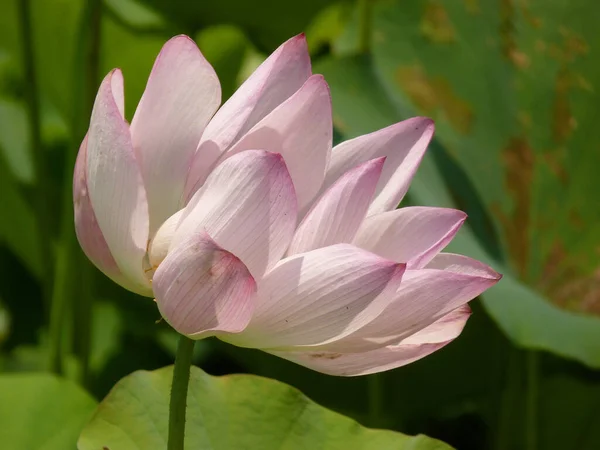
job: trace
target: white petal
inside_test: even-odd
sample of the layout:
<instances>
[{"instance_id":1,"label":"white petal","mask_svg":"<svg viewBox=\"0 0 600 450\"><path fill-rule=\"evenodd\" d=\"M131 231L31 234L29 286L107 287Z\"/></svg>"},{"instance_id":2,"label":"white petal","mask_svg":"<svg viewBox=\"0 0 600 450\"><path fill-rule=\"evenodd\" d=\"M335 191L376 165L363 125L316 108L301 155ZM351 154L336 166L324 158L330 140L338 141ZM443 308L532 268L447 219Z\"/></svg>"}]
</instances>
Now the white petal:
<instances>
[{"instance_id":1,"label":"white petal","mask_svg":"<svg viewBox=\"0 0 600 450\"><path fill-rule=\"evenodd\" d=\"M256 310L251 322L244 332L224 339L237 345L248 347L269 348L301 345L322 344L332 339L338 339L361 327L375 317L385 308L400 282L405 265L394 263L347 244L339 244L290 257L281 262L260 281Z\"/></svg>"},{"instance_id":2,"label":"white petal","mask_svg":"<svg viewBox=\"0 0 600 450\"><path fill-rule=\"evenodd\" d=\"M147 289L148 281L143 270L143 261L145 256L148 237L148 210L145 191L139 167L132 147L129 128L115 99L122 99L122 92L113 92L115 86L122 87L120 71L116 70L110 73L103 81L98 92L92 113L87 145L87 183L90 201L103 236L110 251L122 274L142 289ZM112 80L117 76L117 81Z\"/></svg>"},{"instance_id":3,"label":"white petal","mask_svg":"<svg viewBox=\"0 0 600 450\"><path fill-rule=\"evenodd\" d=\"M366 214L372 199L383 165L385 158L379 158L360 165L344 174L313 206L297 229L288 251L288 255L296 254L339 243L351 243Z\"/></svg>"},{"instance_id":4,"label":"white petal","mask_svg":"<svg viewBox=\"0 0 600 450\"><path fill-rule=\"evenodd\" d=\"M149 262L152 268L156 269L159 265L166 257L171 247L173 237L180 223L184 210L182 209L166 220L156 233L149 244L148 251Z\"/></svg>"},{"instance_id":5,"label":"white petal","mask_svg":"<svg viewBox=\"0 0 600 450\"><path fill-rule=\"evenodd\" d=\"M142 286L130 280L122 274L108 247L100 228L90 200L87 184L87 134L80 147L75 166L73 184L74 219L76 235L82 249L86 255L98 269L115 282L125 288L141 295L152 296L151 288L147 285Z\"/></svg>"},{"instance_id":6,"label":"white petal","mask_svg":"<svg viewBox=\"0 0 600 450\"><path fill-rule=\"evenodd\" d=\"M194 156L186 184L185 200L189 200L205 181L216 162L227 149L274 109L298 90L311 75L311 65L305 35L299 35L288 40L268 57L217 112L206 128L197 151Z\"/></svg>"},{"instance_id":7,"label":"white petal","mask_svg":"<svg viewBox=\"0 0 600 450\"><path fill-rule=\"evenodd\" d=\"M328 86L321 75L313 75L306 82L301 89L280 105L255 126L230 149L226 156L232 155L248 149L259 149L279 153L283 156L293 181L297 196L299 209L304 208L314 197L322 184L330 156L332 141L332 128L331 99Z\"/></svg>"},{"instance_id":8,"label":"white petal","mask_svg":"<svg viewBox=\"0 0 600 450\"><path fill-rule=\"evenodd\" d=\"M352 376L365 375L393 369L409 364L433 353L451 342L460 335L470 315L470 308L466 305L449 313L422 330L399 343L360 352L343 352L346 348L339 352L328 350L315 350L307 352L303 349L296 351L268 351L271 353L317 371L331 375L346 376Z\"/></svg>"},{"instance_id":9,"label":"white petal","mask_svg":"<svg viewBox=\"0 0 600 450\"><path fill-rule=\"evenodd\" d=\"M177 36L168 41L163 47L156 60L131 125L132 141L140 163L148 197L150 216L150 235L152 236L164 221L182 207L184 186L190 163L206 125L219 106L221 95L220 85L216 74L211 66L202 55L194 42L188 36Z\"/></svg>"},{"instance_id":10,"label":"white petal","mask_svg":"<svg viewBox=\"0 0 600 450\"><path fill-rule=\"evenodd\" d=\"M194 196L185 209L179 226L173 238L171 249L188 235L199 229L205 229L220 246L234 254L242 260L256 279L260 278L267 269L275 264L282 257L290 243L296 225L297 207L293 185L285 164L280 154L258 150L250 150L236 155L226 160L213 171L205 184Z\"/></svg>"},{"instance_id":11,"label":"white petal","mask_svg":"<svg viewBox=\"0 0 600 450\"><path fill-rule=\"evenodd\" d=\"M369 134L346 141L338 145L333 149L330 163L322 190L330 186L346 171L365 161L383 156L387 157L374 199L370 209L368 215L395 209L405 195L427 147L433 135L434 129L433 123L429 118L415 117Z\"/></svg>"},{"instance_id":12,"label":"white petal","mask_svg":"<svg viewBox=\"0 0 600 450\"><path fill-rule=\"evenodd\" d=\"M163 317L180 333L197 339L222 332L235 333L244 330L252 315L256 291L256 284L248 270L238 258L221 248L203 230L188 236L181 244L172 250L158 268L153 279L153 286L158 307Z\"/></svg>"},{"instance_id":13,"label":"white petal","mask_svg":"<svg viewBox=\"0 0 600 450\"><path fill-rule=\"evenodd\" d=\"M468 305L464 305L443 316L432 324L399 342L404 345L413 344L442 343L452 340L459 336L471 314L471 309Z\"/></svg>"},{"instance_id":14,"label":"white petal","mask_svg":"<svg viewBox=\"0 0 600 450\"><path fill-rule=\"evenodd\" d=\"M499 281L502 276L488 267L467 257L462 257L473 262L479 268L474 271L454 272L449 270L431 269L407 270L393 300L381 315L352 335L348 336L344 342L340 341L336 343L336 349L352 347L355 351L373 348L365 343L365 338L376 344L395 342L405 339L429 326L452 311L463 306Z\"/></svg>"},{"instance_id":15,"label":"white petal","mask_svg":"<svg viewBox=\"0 0 600 450\"><path fill-rule=\"evenodd\" d=\"M420 207L406 207L378 214L368 217L361 226L353 242L357 246L399 262L406 262L409 269L414 269L423 267L450 242L468 216L462 211L446 208Z\"/></svg>"},{"instance_id":16,"label":"white petal","mask_svg":"<svg viewBox=\"0 0 600 450\"><path fill-rule=\"evenodd\" d=\"M268 351L273 355L278 356L319 372L336 376L355 376L366 375L386 371L407 365L433 353L452 341L447 341L442 343L420 344L416 345L412 344L389 346L369 351L357 353L344 353L324 351L307 352L279 351Z\"/></svg>"}]
</instances>

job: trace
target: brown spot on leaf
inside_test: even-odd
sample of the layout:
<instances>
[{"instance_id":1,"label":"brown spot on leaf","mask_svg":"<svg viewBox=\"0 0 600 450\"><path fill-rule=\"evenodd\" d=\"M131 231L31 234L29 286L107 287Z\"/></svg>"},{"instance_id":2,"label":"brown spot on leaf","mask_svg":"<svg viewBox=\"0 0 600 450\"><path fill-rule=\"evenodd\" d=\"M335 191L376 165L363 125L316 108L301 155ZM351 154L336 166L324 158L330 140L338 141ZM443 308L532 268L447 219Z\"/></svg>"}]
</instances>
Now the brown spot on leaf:
<instances>
[{"instance_id":1,"label":"brown spot on leaf","mask_svg":"<svg viewBox=\"0 0 600 450\"><path fill-rule=\"evenodd\" d=\"M553 134L556 142L561 143L565 141L570 135L573 130L576 123L575 119L571 116L571 110L569 100L569 92L572 85L571 76L567 70L563 69L557 73L555 84L555 93L553 109Z\"/></svg>"},{"instance_id":2,"label":"brown spot on leaf","mask_svg":"<svg viewBox=\"0 0 600 450\"><path fill-rule=\"evenodd\" d=\"M564 282L552 289L549 293L554 299L557 304L562 307L584 313L600 315L600 268L596 268L592 273L586 276L574 276L573 271L564 272L560 278ZM566 274L571 272L571 277Z\"/></svg>"},{"instance_id":3,"label":"brown spot on leaf","mask_svg":"<svg viewBox=\"0 0 600 450\"><path fill-rule=\"evenodd\" d=\"M592 84L588 79L583 76L579 74L574 75L574 82L577 87L588 92L594 93L594 88Z\"/></svg>"},{"instance_id":4,"label":"brown spot on leaf","mask_svg":"<svg viewBox=\"0 0 600 450\"><path fill-rule=\"evenodd\" d=\"M480 13L481 11L479 0L463 0L464 5L467 12L472 15L476 15Z\"/></svg>"},{"instance_id":5,"label":"brown spot on leaf","mask_svg":"<svg viewBox=\"0 0 600 450\"><path fill-rule=\"evenodd\" d=\"M399 67L396 72L396 78L397 82L408 95L415 104L427 115L434 115L436 112L440 111L455 129L464 135L469 132L471 128L473 119L473 112L471 106L464 100L457 96L450 85L445 79L437 77L429 77L425 72L422 66L417 64L415 65Z\"/></svg>"},{"instance_id":6,"label":"brown spot on leaf","mask_svg":"<svg viewBox=\"0 0 600 450\"><path fill-rule=\"evenodd\" d=\"M509 59L516 67L520 69L524 69L528 68L530 64L530 60L528 56L523 52L516 49L512 49L509 53Z\"/></svg>"},{"instance_id":7,"label":"brown spot on leaf","mask_svg":"<svg viewBox=\"0 0 600 450\"><path fill-rule=\"evenodd\" d=\"M570 210L568 214L569 223L577 230L580 231L584 231L586 227L585 221L582 218L579 212L575 210Z\"/></svg>"},{"instance_id":8,"label":"brown spot on leaf","mask_svg":"<svg viewBox=\"0 0 600 450\"><path fill-rule=\"evenodd\" d=\"M523 17L526 21L530 25L535 28L540 28L542 24L542 20L538 17L537 17L532 14L528 0L521 0L517 3L519 4L519 8Z\"/></svg>"},{"instance_id":9,"label":"brown spot on leaf","mask_svg":"<svg viewBox=\"0 0 600 450\"><path fill-rule=\"evenodd\" d=\"M549 46L549 55L563 65L564 65L574 62L579 57L589 53L589 46L583 37L577 33L563 26L559 27L559 33L562 38L562 42L559 44L554 43Z\"/></svg>"},{"instance_id":10,"label":"brown spot on leaf","mask_svg":"<svg viewBox=\"0 0 600 450\"><path fill-rule=\"evenodd\" d=\"M338 358L342 356L342 354L340 353L323 352L321 353L312 353L311 352L310 357L314 359L324 359L333 360Z\"/></svg>"},{"instance_id":11,"label":"brown spot on leaf","mask_svg":"<svg viewBox=\"0 0 600 450\"><path fill-rule=\"evenodd\" d=\"M589 266L587 261L582 262L580 257L567 251L566 246L560 241L556 239L543 265L542 275L537 284L540 291L545 293L557 306L582 313L600 315L600 267L585 271L583 276L580 268ZM576 211L572 210L568 212L568 220L575 230L586 230L586 224Z\"/></svg>"},{"instance_id":12,"label":"brown spot on leaf","mask_svg":"<svg viewBox=\"0 0 600 450\"><path fill-rule=\"evenodd\" d=\"M534 44L534 47L536 51L540 53L544 53L547 49L547 45L546 42L539 39L537 39Z\"/></svg>"},{"instance_id":13,"label":"brown spot on leaf","mask_svg":"<svg viewBox=\"0 0 600 450\"><path fill-rule=\"evenodd\" d=\"M510 215L504 214L496 204L493 208L503 225L510 251L516 264L517 269L521 277L525 279L529 254L529 242L528 235L530 219L531 189L535 159L534 154L528 142L523 138L512 138L502 153L502 158L505 168L505 186L513 201L513 209Z\"/></svg>"},{"instance_id":14,"label":"brown spot on leaf","mask_svg":"<svg viewBox=\"0 0 600 450\"><path fill-rule=\"evenodd\" d=\"M566 165L567 151L565 148L560 148L555 151L548 151L544 152L543 157L546 164L550 170L559 180L563 185L567 184L569 180L569 175L565 168Z\"/></svg>"},{"instance_id":15,"label":"brown spot on leaf","mask_svg":"<svg viewBox=\"0 0 600 450\"><path fill-rule=\"evenodd\" d=\"M517 115L518 120L523 129L530 129L532 126L532 118L530 113L526 111L519 111Z\"/></svg>"},{"instance_id":16,"label":"brown spot on leaf","mask_svg":"<svg viewBox=\"0 0 600 450\"><path fill-rule=\"evenodd\" d=\"M515 37L515 8L512 0L501 0L500 5L500 21L499 30L502 54L516 67L520 69L526 69L530 64L530 57L518 48Z\"/></svg>"},{"instance_id":17,"label":"brown spot on leaf","mask_svg":"<svg viewBox=\"0 0 600 450\"><path fill-rule=\"evenodd\" d=\"M442 4L438 1L431 1L427 3L420 25L420 30L423 35L432 42L442 44L453 43L456 39L456 32L447 12Z\"/></svg>"}]
</instances>

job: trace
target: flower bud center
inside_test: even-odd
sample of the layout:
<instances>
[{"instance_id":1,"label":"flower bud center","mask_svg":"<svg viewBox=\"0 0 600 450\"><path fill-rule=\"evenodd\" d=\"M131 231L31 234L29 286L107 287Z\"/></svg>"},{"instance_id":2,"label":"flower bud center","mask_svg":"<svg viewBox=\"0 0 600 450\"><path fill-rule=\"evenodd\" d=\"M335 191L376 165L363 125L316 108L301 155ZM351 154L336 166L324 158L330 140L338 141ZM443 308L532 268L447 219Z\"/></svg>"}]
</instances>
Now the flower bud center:
<instances>
[{"instance_id":1,"label":"flower bud center","mask_svg":"<svg viewBox=\"0 0 600 450\"><path fill-rule=\"evenodd\" d=\"M174 233L178 227L183 211L183 209L173 215L163 223L149 243L148 248L148 255L150 264L153 271L157 269L160 263L164 260L168 253Z\"/></svg>"}]
</instances>

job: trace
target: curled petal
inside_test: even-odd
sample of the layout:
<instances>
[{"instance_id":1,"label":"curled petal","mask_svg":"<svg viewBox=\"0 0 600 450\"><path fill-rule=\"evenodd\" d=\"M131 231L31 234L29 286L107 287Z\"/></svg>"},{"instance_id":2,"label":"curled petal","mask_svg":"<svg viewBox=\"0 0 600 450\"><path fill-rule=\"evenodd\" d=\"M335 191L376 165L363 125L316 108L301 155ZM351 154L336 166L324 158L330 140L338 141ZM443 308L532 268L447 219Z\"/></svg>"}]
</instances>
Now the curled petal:
<instances>
[{"instance_id":1,"label":"curled petal","mask_svg":"<svg viewBox=\"0 0 600 450\"><path fill-rule=\"evenodd\" d=\"M404 268L404 264L398 264L347 244L339 244L290 257L283 260L261 280L255 313L247 329L239 335L229 336L225 340L241 346L263 348L285 347L299 345L323 344L333 339L338 339L358 329L378 315L385 307L400 283Z\"/></svg>"},{"instance_id":2,"label":"curled petal","mask_svg":"<svg viewBox=\"0 0 600 450\"><path fill-rule=\"evenodd\" d=\"M188 36L177 36L168 41L163 47L156 60L131 125L132 140L141 168L146 187L150 214L150 235L152 235L164 221L182 207L182 200L185 181L190 163L205 127L219 106L221 98L220 86L216 73L200 52L195 43Z\"/></svg>"},{"instance_id":3,"label":"curled petal","mask_svg":"<svg viewBox=\"0 0 600 450\"><path fill-rule=\"evenodd\" d=\"M299 89L311 75L311 65L305 35L298 35L285 42L264 61L217 112L206 128L197 151L194 156L187 180L185 197L188 201L204 182L216 162L225 151L262 119Z\"/></svg>"},{"instance_id":4,"label":"curled petal","mask_svg":"<svg viewBox=\"0 0 600 450\"><path fill-rule=\"evenodd\" d=\"M86 171L87 190L90 203L107 246L121 273L133 284L144 290L149 288L143 267L148 237L148 210L145 191L139 167L134 154L128 125L123 118L120 102L123 96L122 91L114 91L122 88L122 78L119 71L115 70L105 77L101 85L94 104L87 140Z\"/></svg>"},{"instance_id":5,"label":"curled petal","mask_svg":"<svg viewBox=\"0 0 600 450\"><path fill-rule=\"evenodd\" d=\"M372 199L385 159L379 158L360 165L344 174L335 184L318 199L297 229L288 251L289 255L303 252L339 243L351 243L366 214Z\"/></svg>"},{"instance_id":6,"label":"curled petal","mask_svg":"<svg viewBox=\"0 0 600 450\"><path fill-rule=\"evenodd\" d=\"M90 261L107 276L117 283L130 290L142 295L151 295L151 290L147 288L141 289L138 285L130 283L122 274L111 253L99 227L88 193L86 169L87 149L87 134L80 147L75 166L73 184L74 219L76 235L82 249Z\"/></svg>"},{"instance_id":7,"label":"curled petal","mask_svg":"<svg viewBox=\"0 0 600 450\"><path fill-rule=\"evenodd\" d=\"M256 283L245 266L237 257L218 246L205 232L201 231L190 235L178 246L171 251L157 269L153 279L153 287L159 309L166 321L180 333L196 339L221 333L236 333L242 331L250 320L254 307L254 299L256 292Z\"/></svg>"},{"instance_id":8,"label":"curled petal","mask_svg":"<svg viewBox=\"0 0 600 450\"><path fill-rule=\"evenodd\" d=\"M407 270L393 300L379 316L362 328L344 339L331 344L327 349L361 351L368 350L381 345L400 341L424 329L452 311L463 306L499 281L501 276L486 265L467 257L456 255L440 254L434 258L431 264L443 267L448 260L453 259L448 268L440 269L427 268L418 270Z\"/></svg>"},{"instance_id":9,"label":"curled petal","mask_svg":"<svg viewBox=\"0 0 600 450\"><path fill-rule=\"evenodd\" d=\"M383 156L387 157L374 199L369 211L368 215L374 214L395 209L405 195L434 132L434 125L430 118L415 117L393 125L375 132L346 141L338 145L333 149L330 163L322 190L334 183L343 173L365 161Z\"/></svg>"},{"instance_id":10,"label":"curled petal","mask_svg":"<svg viewBox=\"0 0 600 450\"><path fill-rule=\"evenodd\" d=\"M415 335L413 340L407 339L395 345L390 345L365 352L349 353L343 353L332 351L270 351L268 352L309 368L329 375L346 376L355 376L371 374L386 371L412 363L438 350L451 342L462 332L470 313L468 307L447 315Z\"/></svg>"},{"instance_id":11,"label":"curled petal","mask_svg":"<svg viewBox=\"0 0 600 450\"><path fill-rule=\"evenodd\" d=\"M471 314L471 308L467 305L462 305L439 319L423 329L409 336L401 341L402 345L413 344L441 343L450 341L459 336Z\"/></svg>"},{"instance_id":12,"label":"curled petal","mask_svg":"<svg viewBox=\"0 0 600 450\"><path fill-rule=\"evenodd\" d=\"M172 246L177 245L190 234L200 229L206 230L220 246L233 253L241 259L253 275L258 279L283 256L291 240L296 225L297 207L293 184L281 155L259 150L249 150L233 156L222 163L212 172L204 186L196 193L183 212L180 224L173 238Z\"/></svg>"},{"instance_id":13,"label":"curled petal","mask_svg":"<svg viewBox=\"0 0 600 450\"><path fill-rule=\"evenodd\" d=\"M450 242L468 216L463 211L447 208L421 207L407 207L370 216L362 224L353 242L357 246L378 254L383 257L400 262L407 262L407 269L416 269L424 266Z\"/></svg>"},{"instance_id":14,"label":"curled petal","mask_svg":"<svg viewBox=\"0 0 600 450\"><path fill-rule=\"evenodd\" d=\"M258 123L232 147L225 156L232 155L248 149L259 149L279 153L284 157L295 187L299 209L306 207L319 190L324 178L331 152L332 138L332 115L329 88L322 75L312 75L299 90Z\"/></svg>"}]
</instances>

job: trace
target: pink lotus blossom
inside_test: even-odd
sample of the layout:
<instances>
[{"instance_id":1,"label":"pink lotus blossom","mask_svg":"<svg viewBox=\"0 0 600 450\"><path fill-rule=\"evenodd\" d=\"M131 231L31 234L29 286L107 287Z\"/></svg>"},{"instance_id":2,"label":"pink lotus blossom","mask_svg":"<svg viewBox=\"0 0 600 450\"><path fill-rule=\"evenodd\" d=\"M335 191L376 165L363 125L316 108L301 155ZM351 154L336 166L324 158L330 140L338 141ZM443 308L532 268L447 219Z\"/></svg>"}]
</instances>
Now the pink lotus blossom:
<instances>
[{"instance_id":1,"label":"pink lotus blossom","mask_svg":"<svg viewBox=\"0 0 600 450\"><path fill-rule=\"evenodd\" d=\"M468 302L496 283L501 276L482 263L461 255L441 253L467 218L463 212L446 208L410 207L395 209L406 193L435 129L428 118L413 118L332 147L332 115L329 88L323 77L312 73L304 35L294 37L278 48L219 110L221 92L217 76L191 39L181 35L168 41L157 58L130 126L124 117L123 76L118 69L108 74L101 84L92 113L89 131L81 146L74 175L75 220L78 239L85 253L102 272L128 290L154 298L162 315L178 332L196 339L212 335L239 346L257 348L324 373L349 376L385 371L415 361L446 345L460 334L470 314Z\"/></svg>"}]
</instances>

